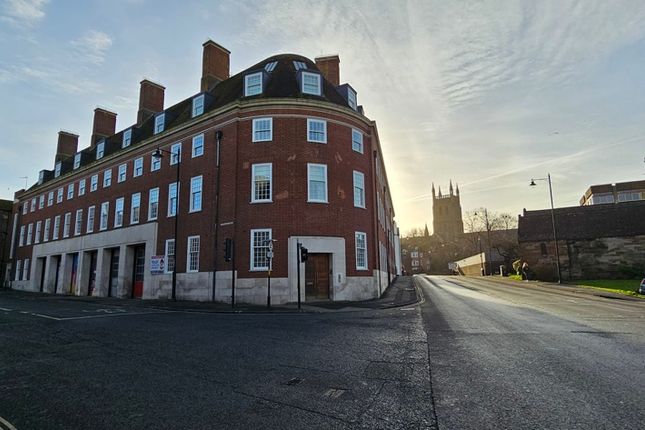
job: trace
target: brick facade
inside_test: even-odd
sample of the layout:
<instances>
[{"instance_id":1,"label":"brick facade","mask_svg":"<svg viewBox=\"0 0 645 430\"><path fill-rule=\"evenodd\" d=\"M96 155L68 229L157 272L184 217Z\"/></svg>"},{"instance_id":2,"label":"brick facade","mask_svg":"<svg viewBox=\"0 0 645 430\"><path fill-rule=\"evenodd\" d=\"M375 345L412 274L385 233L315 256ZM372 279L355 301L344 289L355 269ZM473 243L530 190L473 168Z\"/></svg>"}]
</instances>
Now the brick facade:
<instances>
[{"instance_id":1,"label":"brick facade","mask_svg":"<svg viewBox=\"0 0 645 430\"><path fill-rule=\"evenodd\" d=\"M133 296L133 248L145 244L144 298L169 297L170 274L150 274L151 257L165 255L166 241L174 238L176 216L168 216L169 184L176 182L177 168L164 151L160 169L152 171L153 153L157 148L170 152L173 144L181 143L180 184L176 255L178 299L225 300L230 296L232 262L223 261L223 240L234 239L236 275L240 295L238 300L261 303L267 271L251 270L251 229L271 228L274 250L271 273L275 280L276 302L295 301L295 242L308 244L309 252L328 254L331 267L330 300L361 299L378 296L396 274L396 224L375 123L362 115L362 108L352 109L330 83L323 79L320 97L292 94L297 75L291 63L303 62L310 73L319 73L314 62L299 56L275 56L221 82L215 82L228 73L228 51L211 42L204 45L204 81L212 82L214 87L164 110L164 130L154 134L160 101L163 107L163 87L145 80L141 84L140 110L136 124L110 136L99 136L81 155L81 164L74 169L70 158L63 159L60 177L45 170L38 184L16 194L16 242L14 268L28 260L31 267L23 274L13 271L14 287L60 293L89 294L88 282L94 286L93 295ZM252 203L252 165L271 162L271 202ZM327 203L308 202L308 162L327 166ZM271 75L265 73L262 93L255 97L243 97L246 77L272 62L278 63ZM272 140L253 143L253 119L272 118ZM326 143L308 142L308 119L326 120ZM201 210L190 211L191 179L201 176ZM199 236L197 270L188 270L188 237ZM358 267L356 232L366 233L366 267ZM355 206L354 171L363 174L364 207ZM158 187L158 218L150 220L148 211L150 190ZM118 277L108 270L109 251L120 249ZM131 222L132 195L141 192L139 223ZM124 197L123 226L115 226L115 203ZM95 116L95 134L104 131L112 117L99 110L99 130ZM203 155L192 157L192 139L203 134ZM103 202L109 202L107 229L100 230L100 209ZM203 97L204 111L196 116L191 114L196 97ZM83 209L81 233L75 236L76 210ZM72 220L68 239L61 236L66 213ZM94 231L88 232L88 208L95 207ZM363 148L358 152L351 142L356 131L362 136ZM58 239L52 240L55 216L61 216ZM97 142L104 142L105 155L97 160ZM142 174L135 177L135 163L139 159L143 160ZM119 168L126 164L126 181L119 182ZM132 144L124 147L125 131L131 130ZM48 241L44 241L45 220L50 220ZM105 171L111 171L111 184L104 187ZM92 176L98 175L98 189L91 191ZM93 263L97 267L94 282L88 271ZM57 203L57 192L62 186L63 200ZM85 195L79 195L80 184L85 180ZM68 198L68 186L73 185L73 198ZM38 244L33 239L40 221ZM53 191L53 203L49 203L49 193ZM30 227L32 240L26 244Z\"/></svg>"}]
</instances>

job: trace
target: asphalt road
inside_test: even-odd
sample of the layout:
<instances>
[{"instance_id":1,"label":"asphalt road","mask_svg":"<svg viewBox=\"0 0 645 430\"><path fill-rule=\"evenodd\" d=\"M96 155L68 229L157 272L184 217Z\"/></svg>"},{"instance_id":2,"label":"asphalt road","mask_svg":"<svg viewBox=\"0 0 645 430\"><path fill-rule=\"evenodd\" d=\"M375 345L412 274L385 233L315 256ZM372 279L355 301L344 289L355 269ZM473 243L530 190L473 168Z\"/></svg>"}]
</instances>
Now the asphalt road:
<instances>
[{"instance_id":1,"label":"asphalt road","mask_svg":"<svg viewBox=\"0 0 645 430\"><path fill-rule=\"evenodd\" d=\"M152 309L127 301L85 302L57 296L42 296L0 292L0 428L42 429L353 429L433 428L426 336L416 307L302 314L217 314Z\"/></svg>"},{"instance_id":2,"label":"asphalt road","mask_svg":"<svg viewBox=\"0 0 645 430\"><path fill-rule=\"evenodd\" d=\"M433 393L437 421L439 429L645 429L645 301L614 300L586 294L573 294L565 288L561 291L529 284L512 286L480 278L417 277L427 301L421 307L428 340Z\"/></svg>"}]
</instances>

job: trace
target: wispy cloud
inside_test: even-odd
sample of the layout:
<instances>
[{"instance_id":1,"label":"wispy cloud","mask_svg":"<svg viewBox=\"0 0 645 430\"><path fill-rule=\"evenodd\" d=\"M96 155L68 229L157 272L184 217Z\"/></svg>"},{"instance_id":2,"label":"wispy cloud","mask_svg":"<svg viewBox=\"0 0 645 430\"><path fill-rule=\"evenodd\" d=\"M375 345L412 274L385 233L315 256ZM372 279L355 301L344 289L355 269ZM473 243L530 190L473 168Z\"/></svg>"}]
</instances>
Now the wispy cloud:
<instances>
[{"instance_id":1,"label":"wispy cloud","mask_svg":"<svg viewBox=\"0 0 645 430\"><path fill-rule=\"evenodd\" d=\"M5 0L2 10L2 20L10 23L16 26L30 26L42 20L45 16L44 8L49 0Z\"/></svg>"},{"instance_id":2,"label":"wispy cloud","mask_svg":"<svg viewBox=\"0 0 645 430\"><path fill-rule=\"evenodd\" d=\"M95 65L99 65L103 63L108 50L112 46L113 42L112 38L107 34L103 32L95 30L92 30L81 37L69 43L75 48L75 51L78 59Z\"/></svg>"}]
</instances>

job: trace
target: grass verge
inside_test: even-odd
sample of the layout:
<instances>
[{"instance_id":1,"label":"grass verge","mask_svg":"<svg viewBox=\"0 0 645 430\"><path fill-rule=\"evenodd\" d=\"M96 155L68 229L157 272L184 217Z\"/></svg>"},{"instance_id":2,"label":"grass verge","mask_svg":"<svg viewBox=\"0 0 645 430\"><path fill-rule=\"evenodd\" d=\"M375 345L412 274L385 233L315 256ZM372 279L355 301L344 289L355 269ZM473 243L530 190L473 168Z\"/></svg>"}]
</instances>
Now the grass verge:
<instances>
[{"instance_id":1,"label":"grass verge","mask_svg":"<svg viewBox=\"0 0 645 430\"><path fill-rule=\"evenodd\" d=\"M640 279L632 279L630 280L582 280L566 282L569 284L592 288L615 293L638 297L645 298L645 295L636 294L641 281Z\"/></svg>"}]
</instances>

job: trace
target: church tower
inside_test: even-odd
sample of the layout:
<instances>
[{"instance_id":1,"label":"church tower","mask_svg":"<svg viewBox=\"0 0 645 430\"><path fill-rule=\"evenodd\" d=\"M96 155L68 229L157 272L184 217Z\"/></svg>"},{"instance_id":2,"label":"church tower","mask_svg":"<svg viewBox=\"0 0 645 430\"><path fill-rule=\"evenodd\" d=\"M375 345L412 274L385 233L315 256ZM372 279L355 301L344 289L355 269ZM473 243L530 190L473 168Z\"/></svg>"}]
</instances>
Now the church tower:
<instances>
[{"instance_id":1,"label":"church tower","mask_svg":"<svg viewBox=\"0 0 645 430\"><path fill-rule=\"evenodd\" d=\"M442 194L440 186L438 189L438 195L435 191L434 182L432 185L433 207L433 234L445 240L451 240L460 235L464 232L458 184L454 190L450 180L449 193L445 195Z\"/></svg>"}]
</instances>

